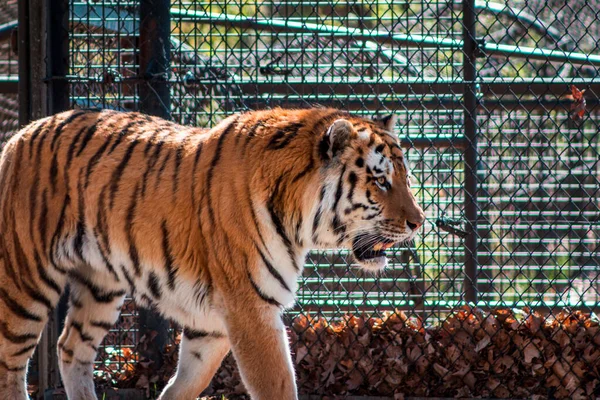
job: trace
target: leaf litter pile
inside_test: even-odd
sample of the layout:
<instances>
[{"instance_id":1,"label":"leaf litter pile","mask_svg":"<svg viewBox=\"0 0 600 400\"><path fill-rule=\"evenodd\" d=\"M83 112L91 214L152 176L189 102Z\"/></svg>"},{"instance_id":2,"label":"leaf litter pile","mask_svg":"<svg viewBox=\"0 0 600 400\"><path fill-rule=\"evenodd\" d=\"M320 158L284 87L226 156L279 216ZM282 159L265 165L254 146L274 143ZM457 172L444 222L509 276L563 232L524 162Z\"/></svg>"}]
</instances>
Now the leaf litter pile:
<instances>
[{"instance_id":1,"label":"leaf litter pile","mask_svg":"<svg viewBox=\"0 0 600 400\"><path fill-rule=\"evenodd\" d=\"M546 318L529 310L497 310L484 313L481 309L465 307L452 313L440 326L425 327L417 317L408 318L402 311L390 312L379 318L348 316L333 324L322 318L300 315L294 318L288 331L295 363L299 393L318 395L333 399L365 395L402 399L406 396L433 397L473 397L559 399L589 399L600 395L600 325L594 314L564 311ZM98 375L104 377L109 385L120 387L137 387L152 395L169 380L176 367L179 334L174 344L167 346L162 366L158 368L130 352L132 362L118 372L99 371ZM246 397L233 357L229 354L205 394L211 396L227 395L229 399ZM142 339L138 349L142 351L147 342Z\"/></svg>"}]
</instances>

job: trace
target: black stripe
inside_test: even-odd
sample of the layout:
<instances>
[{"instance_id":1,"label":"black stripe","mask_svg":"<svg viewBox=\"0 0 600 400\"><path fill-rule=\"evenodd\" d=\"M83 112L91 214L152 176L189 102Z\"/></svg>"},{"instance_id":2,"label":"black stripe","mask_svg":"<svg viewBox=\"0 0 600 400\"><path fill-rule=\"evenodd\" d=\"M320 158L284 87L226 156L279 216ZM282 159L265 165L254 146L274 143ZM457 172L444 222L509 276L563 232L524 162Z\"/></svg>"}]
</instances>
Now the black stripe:
<instances>
[{"instance_id":1,"label":"black stripe","mask_svg":"<svg viewBox=\"0 0 600 400\"><path fill-rule=\"evenodd\" d=\"M41 239L43 252L47 252L47 240L48 242L47 233L48 204L47 199L47 189L44 189L42 196L40 215L38 223L38 231Z\"/></svg>"},{"instance_id":2,"label":"black stripe","mask_svg":"<svg viewBox=\"0 0 600 400\"><path fill-rule=\"evenodd\" d=\"M17 276L16 270L11 260L11 258L9 254L4 250L3 253L7 255L4 259L5 271L6 271L8 276L15 285L16 289L22 289L21 280L19 276ZM1 241L0 243L0 247L2 245Z\"/></svg>"},{"instance_id":3,"label":"black stripe","mask_svg":"<svg viewBox=\"0 0 600 400\"><path fill-rule=\"evenodd\" d=\"M311 158L307 166L293 178L292 183L293 184L295 183L306 175L313 170L314 166L314 160L311 154Z\"/></svg>"},{"instance_id":4,"label":"black stripe","mask_svg":"<svg viewBox=\"0 0 600 400\"><path fill-rule=\"evenodd\" d=\"M122 175L126 168L128 163L130 160L132 155L135 148L139 143L138 139L134 139L128 147L124 156L118 166L113 173L111 179L110 189L109 196L109 207L112 211L114 204L115 197L118 190L120 180Z\"/></svg>"},{"instance_id":5,"label":"black stripe","mask_svg":"<svg viewBox=\"0 0 600 400\"><path fill-rule=\"evenodd\" d=\"M16 261L22 276L21 277L25 276L29 282L34 282L33 273L28 259L24 251L18 236L16 229L13 232L13 238L14 254L16 258ZM25 279L21 279L22 282L25 283Z\"/></svg>"},{"instance_id":6,"label":"black stripe","mask_svg":"<svg viewBox=\"0 0 600 400\"><path fill-rule=\"evenodd\" d=\"M191 353L193 357L199 360L200 361L202 361L202 358L201 353L200 353L196 351L192 351Z\"/></svg>"},{"instance_id":7,"label":"black stripe","mask_svg":"<svg viewBox=\"0 0 600 400\"><path fill-rule=\"evenodd\" d=\"M69 169L73 159L76 146L87 127L83 126L77 133L73 138L68 148L67 153L64 170L64 180L67 187L69 183Z\"/></svg>"},{"instance_id":8,"label":"black stripe","mask_svg":"<svg viewBox=\"0 0 600 400\"><path fill-rule=\"evenodd\" d=\"M330 139L329 137L326 133L320 140L318 146L318 152L320 156L323 161L329 161L329 157Z\"/></svg>"},{"instance_id":9,"label":"black stripe","mask_svg":"<svg viewBox=\"0 0 600 400\"><path fill-rule=\"evenodd\" d=\"M161 140L155 145L153 154L148 158L147 166L142 178L142 188L141 192L142 196L145 196L148 178L149 174L151 173L158 161L160 156L161 151L163 147L164 142Z\"/></svg>"},{"instance_id":10,"label":"black stripe","mask_svg":"<svg viewBox=\"0 0 600 400\"><path fill-rule=\"evenodd\" d=\"M53 309L54 306L52 302L37 289L32 287L26 283L24 282L23 281L24 290L30 298L39 303L45 305L49 312Z\"/></svg>"},{"instance_id":11,"label":"black stripe","mask_svg":"<svg viewBox=\"0 0 600 400\"><path fill-rule=\"evenodd\" d=\"M85 233L85 227L84 223L85 215L83 190L82 175L83 171L81 171L77 186L78 198L78 218L76 226L76 234L73 242L75 254L79 257L80 260L84 261L83 254L83 245Z\"/></svg>"},{"instance_id":12,"label":"black stripe","mask_svg":"<svg viewBox=\"0 0 600 400\"><path fill-rule=\"evenodd\" d=\"M82 323L76 321L72 321L71 324L78 332L82 341L87 342L93 341L94 337L84 332Z\"/></svg>"},{"instance_id":13,"label":"black stripe","mask_svg":"<svg viewBox=\"0 0 600 400\"><path fill-rule=\"evenodd\" d=\"M88 128L86 133L81 142L80 148L79 149L76 154L76 157L79 157L85 149L94 135L97 129L99 124L104 122L105 118L100 118L90 127Z\"/></svg>"},{"instance_id":14,"label":"black stripe","mask_svg":"<svg viewBox=\"0 0 600 400\"><path fill-rule=\"evenodd\" d=\"M33 343L35 344L32 344L23 348L15 353L12 354L12 357L18 357L23 355L29 352L34 349L37 345L37 343Z\"/></svg>"},{"instance_id":15,"label":"black stripe","mask_svg":"<svg viewBox=\"0 0 600 400\"><path fill-rule=\"evenodd\" d=\"M38 335L32 333L22 334L17 334L9 330L8 324L4 321L0 321L0 334L5 338L12 343L17 344L21 344L25 343L30 340L37 340Z\"/></svg>"},{"instance_id":16,"label":"black stripe","mask_svg":"<svg viewBox=\"0 0 600 400\"><path fill-rule=\"evenodd\" d=\"M155 190L157 190L159 186L162 174L163 174L167 164L170 159L171 155L170 151L165 157L163 161L158 170L155 183Z\"/></svg>"},{"instance_id":17,"label":"black stripe","mask_svg":"<svg viewBox=\"0 0 600 400\"><path fill-rule=\"evenodd\" d=\"M141 125L143 121L136 120L128 123L117 135L117 137L115 141L109 150L108 155L112 154L114 151L127 135L132 127L136 125Z\"/></svg>"},{"instance_id":18,"label":"black stripe","mask_svg":"<svg viewBox=\"0 0 600 400\"><path fill-rule=\"evenodd\" d=\"M348 179L350 187L348 191L347 197L350 202L352 202L354 192L358 179L358 178L355 172L351 171L349 174Z\"/></svg>"},{"instance_id":19,"label":"black stripe","mask_svg":"<svg viewBox=\"0 0 600 400\"><path fill-rule=\"evenodd\" d=\"M267 259L260 249L255 244L255 246L261 257L267 269L276 280L280 283L283 288L290 292L291 292L291 290L284 280L282 276L279 273Z\"/></svg>"},{"instance_id":20,"label":"black stripe","mask_svg":"<svg viewBox=\"0 0 600 400\"><path fill-rule=\"evenodd\" d=\"M48 275L44 267L37 251L34 251L34 256L36 267L38 275L43 282L60 296L62 294L62 290L58 283Z\"/></svg>"},{"instance_id":21,"label":"black stripe","mask_svg":"<svg viewBox=\"0 0 600 400\"><path fill-rule=\"evenodd\" d=\"M110 322L102 321L90 320L89 322L90 326L102 329L108 331L111 329L114 324Z\"/></svg>"},{"instance_id":22,"label":"black stripe","mask_svg":"<svg viewBox=\"0 0 600 400\"><path fill-rule=\"evenodd\" d=\"M292 243L285 231L285 229L281 220L277 213L275 199L279 193L281 183L283 176L278 178L275 187L267 203L267 208L270 215L272 221L275 226L277 232L287 249L293 265L295 270L299 272L299 268L296 261Z\"/></svg>"},{"instance_id":23,"label":"black stripe","mask_svg":"<svg viewBox=\"0 0 600 400\"><path fill-rule=\"evenodd\" d=\"M374 214L370 215L369 215L363 218L365 220L371 220L380 215L381 215L382 212L380 211Z\"/></svg>"},{"instance_id":24,"label":"black stripe","mask_svg":"<svg viewBox=\"0 0 600 400\"><path fill-rule=\"evenodd\" d=\"M162 294L162 292L160 286L159 280L156 274L152 272L150 272L148 278L148 289L149 287L151 293L156 299L160 299Z\"/></svg>"},{"instance_id":25,"label":"black stripe","mask_svg":"<svg viewBox=\"0 0 600 400\"><path fill-rule=\"evenodd\" d=\"M259 127L263 127L264 125L264 121L260 120L254 124L247 133L246 136L242 149L242 154L245 155L247 147L251 140L256 134L257 131Z\"/></svg>"},{"instance_id":26,"label":"black stripe","mask_svg":"<svg viewBox=\"0 0 600 400\"><path fill-rule=\"evenodd\" d=\"M196 198L195 200L196 192L196 173L203 147L203 143L202 141L197 145L196 149L194 161L192 170L191 183L191 191L192 189L191 195L192 209L196 210Z\"/></svg>"},{"instance_id":27,"label":"black stripe","mask_svg":"<svg viewBox=\"0 0 600 400\"><path fill-rule=\"evenodd\" d=\"M211 164L207 173L206 185L208 210L209 212L210 223L213 224L215 223L214 217L214 213L212 205L211 193L213 176L214 176L214 171L218 163L220 158L223 145L225 139L232 130L236 124L239 118L239 115L234 117L231 122L225 127L218 140L213 158Z\"/></svg>"},{"instance_id":28,"label":"black stripe","mask_svg":"<svg viewBox=\"0 0 600 400\"><path fill-rule=\"evenodd\" d=\"M172 178L173 186L173 190L174 202L175 198L178 188L179 182L179 175L181 164L183 160L183 155L186 144L187 144L192 136L188 133L186 137L180 143L176 150L175 157L174 168Z\"/></svg>"},{"instance_id":29,"label":"black stripe","mask_svg":"<svg viewBox=\"0 0 600 400\"><path fill-rule=\"evenodd\" d=\"M168 285L171 290L174 290L175 286L176 269L174 266L175 260L170 247L168 238L169 234L166 221L164 219L161 224L162 240L162 244L163 252L165 259L165 267L167 271L168 275Z\"/></svg>"},{"instance_id":30,"label":"black stripe","mask_svg":"<svg viewBox=\"0 0 600 400\"><path fill-rule=\"evenodd\" d=\"M59 344L58 348L68 356L71 357L73 357L74 353L75 352L71 349L66 348L63 344ZM60 361L64 362L66 361L62 360Z\"/></svg>"},{"instance_id":31,"label":"black stripe","mask_svg":"<svg viewBox=\"0 0 600 400\"><path fill-rule=\"evenodd\" d=\"M56 143L62 131L66 126L67 125L71 123L81 116L87 115L86 114L90 111L74 111L71 115L58 125L55 130L54 133L51 143L51 151L55 150Z\"/></svg>"},{"instance_id":32,"label":"black stripe","mask_svg":"<svg viewBox=\"0 0 600 400\"><path fill-rule=\"evenodd\" d=\"M372 200L371 197L371 193L369 189L367 189L366 192L366 197L368 201L369 204L374 205L378 205L378 203Z\"/></svg>"},{"instance_id":33,"label":"black stripe","mask_svg":"<svg viewBox=\"0 0 600 400\"><path fill-rule=\"evenodd\" d=\"M332 209L332 211L336 211L337 207L342 195L343 191L343 179L346 169L346 165L344 165L341 172L338 182L335 195L334 202Z\"/></svg>"},{"instance_id":34,"label":"black stripe","mask_svg":"<svg viewBox=\"0 0 600 400\"><path fill-rule=\"evenodd\" d=\"M124 295L127 293L123 290L109 291L105 291L104 289L99 287L77 271L70 271L69 276L77 282L86 287L91 294L95 301L99 303L110 303L116 298Z\"/></svg>"},{"instance_id":35,"label":"black stripe","mask_svg":"<svg viewBox=\"0 0 600 400\"><path fill-rule=\"evenodd\" d=\"M115 279L116 282L120 282L120 278L117 273L114 267L110 261L102 248L101 244L99 242L99 238L96 237L96 241L98 249L105 265L110 274L112 274Z\"/></svg>"},{"instance_id":36,"label":"black stripe","mask_svg":"<svg viewBox=\"0 0 600 400\"><path fill-rule=\"evenodd\" d=\"M33 149L35 142L37 138L41 133L43 129L49 130L50 124L51 126L54 121L56 116L51 119L45 122L40 124L34 131L30 137L29 140L29 158L31 159L33 156Z\"/></svg>"},{"instance_id":37,"label":"black stripe","mask_svg":"<svg viewBox=\"0 0 600 400\"><path fill-rule=\"evenodd\" d=\"M24 371L27 367L27 365L18 367L11 367L5 362L1 360L0 361L0 367L11 372L17 372Z\"/></svg>"},{"instance_id":38,"label":"black stripe","mask_svg":"<svg viewBox=\"0 0 600 400\"><path fill-rule=\"evenodd\" d=\"M92 174L93 170L99 162L101 157L108 147L111 141L113 136L109 135L104 142L92 156L89 160L86 168L85 189L89 186L91 174Z\"/></svg>"},{"instance_id":39,"label":"black stripe","mask_svg":"<svg viewBox=\"0 0 600 400\"><path fill-rule=\"evenodd\" d=\"M148 156L149 151L152 149L153 145L157 144L155 141L158 136L162 131L162 129L157 129L146 142L146 146L144 148L144 156Z\"/></svg>"},{"instance_id":40,"label":"black stripe","mask_svg":"<svg viewBox=\"0 0 600 400\"><path fill-rule=\"evenodd\" d=\"M300 129L305 126L303 122L297 122L281 128L275 133L267 145L267 149L274 150L278 150L283 149L288 146L291 141L296 137Z\"/></svg>"},{"instance_id":41,"label":"black stripe","mask_svg":"<svg viewBox=\"0 0 600 400\"><path fill-rule=\"evenodd\" d=\"M296 244L300 247L302 247L302 240L300 236L300 234L302 223L302 216L300 215L296 224L295 234L295 238Z\"/></svg>"},{"instance_id":42,"label":"black stripe","mask_svg":"<svg viewBox=\"0 0 600 400\"><path fill-rule=\"evenodd\" d=\"M273 298L265 295L261 292L259 288L252 278L252 277L249 271L248 272L248 278L253 288L257 294L261 299L269 304L279 307L283 306L277 301Z\"/></svg>"},{"instance_id":43,"label":"black stripe","mask_svg":"<svg viewBox=\"0 0 600 400\"><path fill-rule=\"evenodd\" d=\"M326 188L324 185L321 189L319 199L319 204L313 220L312 233L312 239L314 243L317 243L318 241L317 231L319 227L323 211L322 203L323 203L324 198L326 190Z\"/></svg>"},{"instance_id":44,"label":"black stripe","mask_svg":"<svg viewBox=\"0 0 600 400\"><path fill-rule=\"evenodd\" d=\"M264 127L265 122L261 120L259 120L251 127L247 134L248 137L253 137L255 136L258 129L258 128L263 127Z\"/></svg>"},{"instance_id":45,"label":"black stripe","mask_svg":"<svg viewBox=\"0 0 600 400\"><path fill-rule=\"evenodd\" d=\"M22 306L16 301L10 297L6 291L2 288L0 288L0 298L11 311L16 315L24 319L36 321L42 321L43 319L42 317L32 313Z\"/></svg>"},{"instance_id":46,"label":"black stripe","mask_svg":"<svg viewBox=\"0 0 600 400\"><path fill-rule=\"evenodd\" d=\"M135 285L133 280L129 273L125 267L126 266L121 265L121 270L125 278L129 285L130 289L130 294L133 296L135 293Z\"/></svg>"},{"instance_id":47,"label":"black stripe","mask_svg":"<svg viewBox=\"0 0 600 400\"><path fill-rule=\"evenodd\" d=\"M69 301L72 307L78 309L82 309L83 307L83 303L77 298L75 298L72 294L69 298Z\"/></svg>"},{"instance_id":48,"label":"black stripe","mask_svg":"<svg viewBox=\"0 0 600 400\"><path fill-rule=\"evenodd\" d=\"M131 197L131 201L127 212L126 221L126 226L127 237L129 249L129 255L133 265L136 277L141 275L141 269L139 255L137 248L135 245L133 230L133 222L135 215L139 190L139 184L137 184L133 194Z\"/></svg>"},{"instance_id":49,"label":"black stripe","mask_svg":"<svg viewBox=\"0 0 600 400\"><path fill-rule=\"evenodd\" d=\"M54 153L52 157L51 164L49 171L49 177L53 194L57 193L56 192L56 190L58 171L58 153Z\"/></svg>"},{"instance_id":50,"label":"black stripe","mask_svg":"<svg viewBox=\"0 0 600 400\"><path fill-rule=\"evenodd\" d=\"M110 250L110 246L109 229L107 219L106 205L105 201L106 197L106 186L101 191L98 198L96 227L94 228L94 232L95 236L99 236L102 240L105 249L108 251Z\"/></svg>"},{"instance_id":51,"label":"black stripe","mask_svg":"<svg viewBox=\"0 0 600 400\"><path fill-rule=\"evenodd\" d=\"M183 332L185 338L189 340L195 340L197 339L209 337L214 338L224 338L225 336L224 334L215 331L195 330L189 328L185 328Z\"/></svg>"}]
</instances>

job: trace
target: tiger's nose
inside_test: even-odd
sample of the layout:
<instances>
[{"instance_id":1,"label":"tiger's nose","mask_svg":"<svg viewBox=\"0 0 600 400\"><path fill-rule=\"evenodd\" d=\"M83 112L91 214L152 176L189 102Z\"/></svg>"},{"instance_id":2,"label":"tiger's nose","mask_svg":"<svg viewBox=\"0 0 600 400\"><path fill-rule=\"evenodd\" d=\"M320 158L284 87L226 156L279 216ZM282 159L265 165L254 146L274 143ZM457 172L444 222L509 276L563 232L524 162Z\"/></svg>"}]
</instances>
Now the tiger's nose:
<instances>
[{"instance_id":1,"label":"tiger's nose","mask_svg":"<svg viewBox=\"0 0 600 400\"><path fill-rule=\"evenodd\" d=\"M422 222L419 222L415 223L407 220L407 225L410 229L414 231L415 230L422 226Z\"/></svg>"}]
</instances>

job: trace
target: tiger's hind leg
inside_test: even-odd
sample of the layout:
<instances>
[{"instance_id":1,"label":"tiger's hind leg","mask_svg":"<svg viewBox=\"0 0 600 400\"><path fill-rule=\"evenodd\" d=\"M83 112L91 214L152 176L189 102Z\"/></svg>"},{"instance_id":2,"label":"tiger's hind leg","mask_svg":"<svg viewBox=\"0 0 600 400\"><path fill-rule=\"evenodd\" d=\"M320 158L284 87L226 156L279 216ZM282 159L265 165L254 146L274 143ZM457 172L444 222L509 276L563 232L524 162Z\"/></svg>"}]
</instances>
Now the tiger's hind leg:
<instances>
[{"instance_id":1,"label":"tiger's hind leg","mask_svg":"<svg viewBox=\"0 0 600 400\"><path fill-rule=\"evenodd\" d=\"M180 345L178 366L176 374L171 379L158 400L182 400L195 399L206 389L230 348L229 340L221 324L212 324L200 330L185 329Z\"/></svg>"},{"instance_id":2,"label":"tiger's hind leg","mask_svg":"<svg viewBox=\"0 0 600 400\"><path fill-rule=\"evenodd\" d=\"M107 282L100 274L87 271L87 275L81 272L72 273L70 282L69 308L62 333L58 342L58 350L59 366L64 386L69 400L96 400L96 396L93 378L93 368L99 345L119 316L126 292L125 287L121 288L118 283L111 283L110 288L101 286L98 282Z\"/></svg>"},{"instance_id":3,"label":"tiger's hind leg","mask_svg":"<svg viewBox=\"0 0 600 400\"><path fill-rule=\"evenodd\" d=\"M64 276L50 268L45 269L37 259L35 265L23 265L15 266L0 254L0 400L24 400L28 398L27 389L27 369L29 360L34 352L42 331L46 324L50 313L58 301L65 285L66 280ZM20 260L25 263L25 257ZM19 271L18 275L13 271Z\"/></svg>"}]
</instances>

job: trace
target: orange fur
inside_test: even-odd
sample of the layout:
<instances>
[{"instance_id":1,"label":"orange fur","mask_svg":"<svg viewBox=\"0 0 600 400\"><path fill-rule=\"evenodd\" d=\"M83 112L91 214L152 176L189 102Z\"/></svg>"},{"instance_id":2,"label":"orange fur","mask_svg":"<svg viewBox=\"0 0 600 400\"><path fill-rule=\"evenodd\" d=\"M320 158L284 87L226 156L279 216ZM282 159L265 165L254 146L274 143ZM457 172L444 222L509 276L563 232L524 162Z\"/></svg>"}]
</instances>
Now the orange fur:
<instances>
[{"instance_id":1,"label":"orange fur","mask_svg":"<svg viewBox=\"0 0 600 400\"><path fill-rule=\"evenodd\" d=\"M111 324L116 320L124 295L129 292L141 305L152 306L185 327L179 369L160 399L192 398L204 389L231 345L250 395L257 399L297 399L296 390L285 331L280 318L281 309L293 303L296 280L308 249L316 247L352 247L364 268L381 268L378 241L408 241L424 221L423 213L410 192L402 151L390 133L390 123L367 120L334 109L274 110L232 115L212 129L190 128L136 113L70 111L31 123L11 139L0 157L0 307L0 399L25 398L26 366L49 314L68 281L71 286L69 314L59 344L61 370L69 398L95 398L91 370L97 347Z\"/></svg>"}]
</instances>

